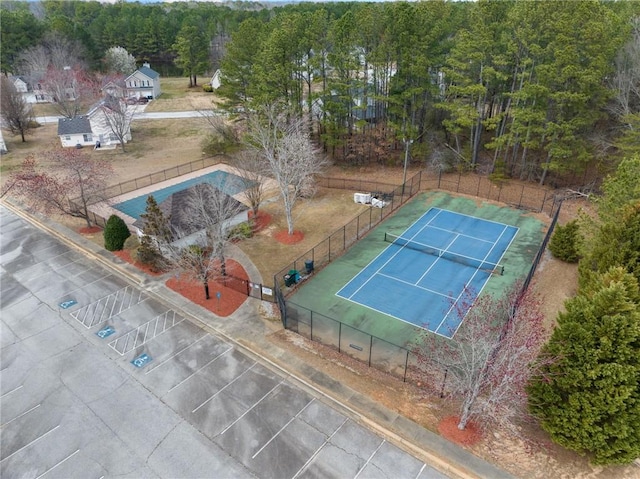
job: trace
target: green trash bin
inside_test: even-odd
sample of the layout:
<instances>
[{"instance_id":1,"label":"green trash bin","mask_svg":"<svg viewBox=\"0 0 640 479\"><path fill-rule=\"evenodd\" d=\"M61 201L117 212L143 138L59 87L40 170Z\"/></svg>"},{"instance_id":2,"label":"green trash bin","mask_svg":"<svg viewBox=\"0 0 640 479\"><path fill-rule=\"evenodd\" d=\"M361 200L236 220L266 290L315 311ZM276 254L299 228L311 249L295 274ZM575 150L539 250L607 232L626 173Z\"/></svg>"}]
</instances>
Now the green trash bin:
<instances>
[{"instance_id":1,"label":"green trash bin","mask_svg":"<svg viewBox=\"0 0 640 479\"><path fill-rule=\"evenodd\" d=\"M284 283L286 287L289 287L293 285L294 284L294 280L293 276L289 274L285 274L284 277Z\"/></svg>"}]
</instances>

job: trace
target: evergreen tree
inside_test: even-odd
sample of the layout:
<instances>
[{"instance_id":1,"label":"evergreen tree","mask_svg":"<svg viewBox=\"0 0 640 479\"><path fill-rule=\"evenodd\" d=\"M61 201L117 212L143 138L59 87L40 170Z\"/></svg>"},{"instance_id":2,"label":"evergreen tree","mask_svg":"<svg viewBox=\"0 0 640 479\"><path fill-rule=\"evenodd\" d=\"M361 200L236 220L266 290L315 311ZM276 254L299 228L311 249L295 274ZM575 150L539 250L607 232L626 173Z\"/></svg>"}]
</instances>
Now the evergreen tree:
<instances>
[{"instance_id":1,"label":"evergreen tree","mask_svg":"<svg viewBox=\"0 0 640 479\"><path fill-rule=\"evenodd\" d=\"M579 238L579 225L577 220L569 221L565 226L558 225L549 243L549 249L554 257L569 263L577 263L579 258L578 246Z\"/></svg>"},{"instance_id":2,"label":"evergreen tree","mask_svg":"<svg viewBox=\"0 0 640 479\"><path fill-rule=\"evenodd\" d=\"M627 464L640 456L640 311L640 293L636 279L621 268L612 268L594 281L577 296L566 303L566 312L559 315L558 324L542 355L556 359L533 379L528 388L531 411L541 419L542 426L556 442L572 450L592 455L594 464Z\"/></svg>"},{"instance_id":3,"label":"evergreen tree","mask_svg":"<svg viewBox=\"0 0 640 479\"><path fill-rule=\"evenodd\" d=\"M160 250L160 244L170 242L172 238L171 231L169 225L169 219L165 217L153 195L149 195L147 199L145 213L140 215L143 222L143 234L140 240L140 245L137 250L137 259L144 264L151 266L152 269L159 270L163 269L164 265L163 257Z\"/></svg>"},{"instance_id":4,"label":"evergreen tree","mask_svg":"<svg viewBox=\"0 0 640 479\"><path fill-rule=\"evenodd\" d=\"M109 251L117 251L122 250L126 240L131 234L124 220L116 215L111 215L107 221L103 234L104 238L105 248Z\"/></svg>"}]
</instances>

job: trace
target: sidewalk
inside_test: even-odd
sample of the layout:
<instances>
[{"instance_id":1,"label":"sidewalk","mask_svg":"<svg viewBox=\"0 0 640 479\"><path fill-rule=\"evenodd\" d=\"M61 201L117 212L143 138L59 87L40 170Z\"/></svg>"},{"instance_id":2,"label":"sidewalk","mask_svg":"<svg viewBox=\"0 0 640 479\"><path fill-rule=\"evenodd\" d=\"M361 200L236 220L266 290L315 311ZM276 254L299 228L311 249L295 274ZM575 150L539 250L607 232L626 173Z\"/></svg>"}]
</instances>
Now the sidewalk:
<instances>
[{"instance_id":1,"label":"sidewalk","mask_svg":"<svg viewBox=\"0 0 640 479\"><path fill-rule=\"evenodd\" d=\"M79 249L108 268L129 280L172 308L178 310L187 317L231 341L248 354L266 364L285 373L302 387L320 397L330 401L348 415L437 469L454 478L512 479L513 476L398 414L384 407L367 397L339 383L329 376L316 370L269 342L265 337L274 330L259 316L261 301L250 297L231 318L222 318L190 302L164 285L164 279L149 278L135 268L73 231L44 217L28 215L13 203L2 201L12 210L69 245ZM229 255L244 266L252 281L263 282L257 270L240 249L235 246Z\"/></svg>"}]
</instances>

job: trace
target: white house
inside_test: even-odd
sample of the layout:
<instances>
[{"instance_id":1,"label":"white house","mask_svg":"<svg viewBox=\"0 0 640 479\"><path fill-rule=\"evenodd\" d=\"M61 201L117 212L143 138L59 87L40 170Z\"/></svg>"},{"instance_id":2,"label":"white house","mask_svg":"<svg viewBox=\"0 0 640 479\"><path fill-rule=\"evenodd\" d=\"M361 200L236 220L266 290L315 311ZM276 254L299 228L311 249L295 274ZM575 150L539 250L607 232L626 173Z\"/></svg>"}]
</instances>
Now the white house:
<instances>
[{"instance_id":1,"label":"white house","mask_svg":"<svg viewBox=\"0 0 640 479\"><path fill-rule=\"evenodd\" d=\"M15 76L10 79L15 87L17 92L21 93L26 102L31 104L48 102L49 100L43 89L41 80L38 80L24 76Z\"/></svg>"},{"instance_id":2,"label":"white house","mask_svg":"<svg viewBox=\"0 0 640 479\"><path fill-rule=\"evenodd\" d=\"M143 66L130 75L125 80L125 85L128 97L153 99L158 97L161 93L160 82L160 75L150 67L149 63L144 63Z\"/></svg>"},{"instance_id":3,"label":"white house","mask_svg":"<svg viewBox=\"0 0 640 479\"><path fill-rule=\"evenodd\" d=\"M0 132L0 154L3 154L7 152L8 151L3 136L1 129Z\"/></svg>"},{"instance_id":4,"label":"white house","mask_svg":"<svg viewBox=\"0 0 640 479\"><path fill-rule=\"evenodd\" d=\"M217 69L211 79L210 82L211 87L215 90L217 90L221 85L221 74L220 69Z\"/></svg>"},{"instance_id":5,"label":"white house","mask_svg":"<svg viewBox=\"0 0 640 479\"><path fill-rule=\"evenodd\" d=\"M114 147L120 144L120 140L108 125L104 108L108 109L114 101L122 101L111 97L107 97L90 108L87 114L71 118L62 118L58 120L58 135L63 147L76 147L80 146L103 147ZM124 137L125 143L131 140L131 136L130 127ZM125 110L125 114L132 114L132 110Z\"/></svg>"}]
</instances>

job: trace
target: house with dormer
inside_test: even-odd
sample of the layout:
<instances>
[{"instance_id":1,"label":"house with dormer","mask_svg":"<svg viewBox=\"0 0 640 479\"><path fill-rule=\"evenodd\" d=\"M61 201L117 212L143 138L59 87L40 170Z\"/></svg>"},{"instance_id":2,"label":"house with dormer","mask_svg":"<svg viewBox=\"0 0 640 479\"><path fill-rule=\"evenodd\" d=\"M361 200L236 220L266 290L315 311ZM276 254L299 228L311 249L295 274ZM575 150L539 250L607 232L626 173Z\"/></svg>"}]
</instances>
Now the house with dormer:
<instances>
[{"instance_id":1,"label":"house with dormer","mask_svg":"<svg viewBox=\"0 0 640 479\"><path fill-rule=\"evenodd\" d=\"M111 96L107 96L89 108L87 114L74 117L75 118L62 118L58 120L58 134L62 147L74 147L79 148L87 146L98 148L113 148L121 144L118 137L111 129L107 120L105 110L114 110L120 108L125 108L125 114L132 114L132 111L126 112L126 106L121 104L122 100ZM124 137L125 143L131 140L131 134L130 127Z\"/></svg>"},{"instance_id":2,"label":"house with dormer","mask_svg":"<svg viewBox=\"0 0 640 479\"><path fill-rule=\"evenodd\" d=\"M125 86L128 97L152 99L156 98L161 94L160 79L160 74L150 68L150 64L145 62L142 67L141 67L125 79Z\"/></svg>"},{"instance_id":3,"label":"house with dormer","mask_svg":"<svg viewBox=\"0 0 640 479\"><path fill-rule=\"evenodd\" d=\"M49 98L44 91L41 79L20 75L11 77L10 80L16 89L16 91L22 95L26 102L32 104L49 102Z\"/></svg>"}]
</instances>

